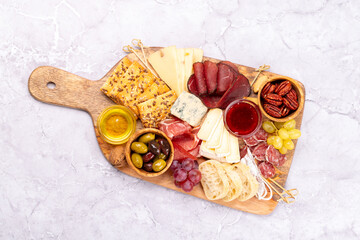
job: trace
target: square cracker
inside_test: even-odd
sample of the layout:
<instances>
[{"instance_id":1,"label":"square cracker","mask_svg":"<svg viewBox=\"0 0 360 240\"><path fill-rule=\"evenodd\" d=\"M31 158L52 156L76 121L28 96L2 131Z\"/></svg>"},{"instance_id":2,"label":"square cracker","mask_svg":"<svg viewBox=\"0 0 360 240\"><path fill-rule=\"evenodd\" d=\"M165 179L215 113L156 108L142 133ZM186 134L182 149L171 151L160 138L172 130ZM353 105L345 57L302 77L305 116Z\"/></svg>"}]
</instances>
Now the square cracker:
<instances>
[{"instance_id":1,"label":"square cracker","mask_svg":"<svg viewBox=\"0 0 360 240\"><path fill-rule=\"evenodd\" d=\"M170 110L177 97L175 91L171 90L154 98L148 100L142 103L141 103L137 106L140 114L140 119L142 123L145 128L154 128L158 127L159 122L167 118L170 114Z\"/></svg>"},{"instance_id":2,"label":"square cracker","mask_svg":"<svg viewBox=\"0 0 360 240\"><path fill-rule=\"evenodd\" d=\"M137 99L140 94L153 83L154 83L156 78L151 72L144 68L137 62L135 60L126 72L117 83L110 93L110 95L114 102L127 106L133 110L136 115L140 114L136 106L138 103Z\"/></svg>"},{"instance_id":3,"label":"square cracker","mask_svg":"<svg viewBox=\"0 0 360 240\"><path fill-rule=\"evenodd\" d=\"M141 103L153 98L157 97L157 96L169 91L170 91L169 87L165 84L165 82L158 78L157 77L154 83L153 83L147 88L145 90L138 98L138 102Z\"/></svg>"},{"instance_id":4,"label":"square cracker","mask_svg":"<svg viewBox=\"0 0 360 240\"><path fill-rule=\"evenodd\" d=\"M128 69L132 63L127 57L124 57L119 63L116 67L112 73L108 78L101 88L101 91L106 95L110 97L110 93L118 81L121 77Z\"/></svg>"}]
</instances>

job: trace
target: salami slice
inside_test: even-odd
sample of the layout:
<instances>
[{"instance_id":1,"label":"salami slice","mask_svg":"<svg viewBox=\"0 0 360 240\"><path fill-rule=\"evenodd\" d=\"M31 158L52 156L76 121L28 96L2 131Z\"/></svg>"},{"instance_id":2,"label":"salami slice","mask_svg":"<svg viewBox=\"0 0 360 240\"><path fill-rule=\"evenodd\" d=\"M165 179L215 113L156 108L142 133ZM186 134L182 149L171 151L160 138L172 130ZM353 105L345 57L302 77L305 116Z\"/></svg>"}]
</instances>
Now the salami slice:
<instances>
[{"instance_id":1,"label":"salami slice","mask_svg":"<svg viewBox=\"0 0 360 240\"><path fill-rule=\"evenodd\" d=\"M256 146L259 142L256 138L255 139L253 135L252 137L246 138L243 139L246 145L249 146Z\"/></svg>"},{"instance_id":2,"label":"salami slice","mask_svg":"<svg viewBox=\"0 0 360 240\"><path fill-rule=\"evenodd\" d=\"M276 166L280 166L282 159L280 152L271 145L269 145L266 151L265 155L266 161L267 161L272 164Z\"/></svg>"},{"instance_id":3,"label":"salami slice","mask_svg":"<svg viewBox=\"0 0 360 240\"><path fill-rule=\"evenodd\" d=\"M283 166L287 159L286 155L282 154L281 154L278 162L278 166L277 164L276 167L280 167Z\"/></svg>"},{"instance_id":4,"label":"salami slice","mask_svg":"<svg viewBox=\"0 0 360 240\"><path fill-rule=\"evenodd\" d=\"M271 163L267 162L261 162L258 166L259 169L264 178L271 178L275 176L275 169L273 165Z\"/></svg>"},{"instance_id":5,"label":"salami slice","mask_svg":"<svg viewBox=\"0 0 360 240\"><path fill-rule=\"evenodd\" d=\"M268 137L268 133L264 130L261 128L255 133L254 138L257 139L259 141L266 141Z\"/></svg>"},{"instance_id":6,"label":"salami slice","mask_svg":"<svg viewBox=\"0 0 360 240\"><path fill-rule=\"evenodd\" d=\"M262 142L260 143L256 146L252 152L252 153L257 160L261 161L265 161L266 159L265 154L268 147L268 145L264 142Z\"/></svg>"},{"instance_id":7,"label":"salami slice","mask_svg":"<svg viewBox=\"0 0 360 240\"><path fill-rule=\"evenodd\" d=\"M240 157L241 159L245 157L247 153L247 146L245 145L241 147L240 150Z\"/></svg>"}]
</instances>

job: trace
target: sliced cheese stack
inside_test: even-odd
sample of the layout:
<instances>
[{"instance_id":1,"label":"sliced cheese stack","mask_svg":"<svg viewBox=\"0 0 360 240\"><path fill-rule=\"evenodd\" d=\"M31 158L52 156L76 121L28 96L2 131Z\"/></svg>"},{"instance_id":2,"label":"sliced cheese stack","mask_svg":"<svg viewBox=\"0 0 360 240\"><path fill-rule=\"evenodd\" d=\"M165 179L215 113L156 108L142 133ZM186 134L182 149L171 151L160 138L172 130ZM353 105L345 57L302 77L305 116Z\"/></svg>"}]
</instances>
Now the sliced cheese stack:
<instances>
[{"instance_id":1,"label":"sliced cheese stack","mask_svg":"<svg viewBox=\"0 0 360 240\"><path fill-rule=\"evenodd\" d=\"M176 48L176 46L172 46L163 48L149 56L148 60L160 77L170 88L176 92L178 97L183 91L187 91L187 82L189 78L193 72L193 63L198 62L202 62L203 54L203 50L196 48Z\"/></svg>"},{"instance_id":2,"label":"sliced cheese stack","mask_svg":"<svg viewBox=\"0 0 360 240\"><path fill-rule=\"evenodd\" d=\"M200 154L204 157L217 160L221 162L236 163L240 161L240 155L238 138L229 133L226 128L224 124L223 117L223 113L221 109L216 108L210 110L207 115L198 133L198 137L203 140L200 147Z\"/></svg>"}]
</instances>

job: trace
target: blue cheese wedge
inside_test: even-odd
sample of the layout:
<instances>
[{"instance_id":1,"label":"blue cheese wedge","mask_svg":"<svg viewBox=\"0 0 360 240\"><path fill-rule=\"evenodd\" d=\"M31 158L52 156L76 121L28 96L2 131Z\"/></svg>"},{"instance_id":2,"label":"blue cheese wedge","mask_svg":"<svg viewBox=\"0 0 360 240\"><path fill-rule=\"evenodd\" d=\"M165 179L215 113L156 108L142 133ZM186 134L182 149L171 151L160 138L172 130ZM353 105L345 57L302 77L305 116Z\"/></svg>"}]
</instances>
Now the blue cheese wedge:
<instances>
[{"instance_id":1,"label":"blue cheese wedge","mask_svg":"<svg viewBox=\"0 0 360 240\"><path fill-rule=\"evenodd\" d=\"M194 127L200 125L200 123L202 119L205 115L208 109L207 108L201 101L201 100L194 95L184 91L180 95L175 102L171 108L171 114L188 123L192 126Z\"/></svg>"}]
</instances>

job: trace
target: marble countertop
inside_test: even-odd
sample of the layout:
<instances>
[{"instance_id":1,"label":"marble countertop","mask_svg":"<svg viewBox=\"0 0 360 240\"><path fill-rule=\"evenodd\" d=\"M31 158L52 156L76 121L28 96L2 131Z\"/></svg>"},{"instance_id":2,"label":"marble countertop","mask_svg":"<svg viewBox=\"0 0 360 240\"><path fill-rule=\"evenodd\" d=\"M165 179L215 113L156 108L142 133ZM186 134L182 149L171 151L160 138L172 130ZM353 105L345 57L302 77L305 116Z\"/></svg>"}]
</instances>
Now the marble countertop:
<instances>
[{"instance_id":1,"label":"marble countertop","mask_svg":"<svg viewBox=\"0 0 360 240\"><path fill-rule=\"evenodd\" d=\"M0 239L300 239L360 239L360 160L360 1L350 0L280 1L250 0L208 1L173 0L138 1L69 1L65 0L41 1L5 0L0 3L0 233ZM207 56L233 61L248 66L257 67L265 63L271 65L271 71L298 79L305 85L307 92L302 130L286 186L299 189L300 193L295 204L279 204L273 213L267 216L258 216L227 208L126 176L112 167L102 155L95 137L90 117L86 112L45 104L34 100L29 94L27 84L31 71L41 65L54 66L89 79L100 79L123 55L122 46L129 44L133 38L140 38L147 46L201 47Z\"/></svg>"}]
</instances>

